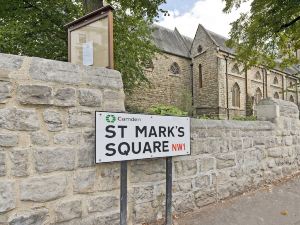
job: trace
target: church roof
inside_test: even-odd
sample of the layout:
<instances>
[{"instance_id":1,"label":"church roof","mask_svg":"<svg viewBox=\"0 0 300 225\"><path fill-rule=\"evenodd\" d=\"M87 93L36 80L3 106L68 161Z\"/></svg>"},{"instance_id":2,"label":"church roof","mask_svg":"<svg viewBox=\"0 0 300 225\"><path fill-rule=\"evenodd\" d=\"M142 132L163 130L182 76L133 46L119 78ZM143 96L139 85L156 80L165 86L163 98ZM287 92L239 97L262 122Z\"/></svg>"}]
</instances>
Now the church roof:
<instances>
[{"instance_id":1,"label":"church roof","mask_svg":"<svg viewBox=\"0 0 300 225\"><path fill-rule=\"evenodd\" d=\"M229 53L234 54L235 50L226 46L226 41L229 39L221 35L215 33L206 29L209 34L215 43L221 50Z\"/></svg>"},{"instance_id":2,"label":"church roof","mask_svg":"<svg viewBox=\"0 0 300 225\"><path fill-rule=\"evenodd\" d=\"M157 25L153 25L153 34L152 32L154 42L157 47L161 50L168 53L188 58L190 58L190 51L192 43L192 39L187 37L180 34L177 29L173 30L168 29L164 27Z\"/></svg>"},{"instance_id":3,"label":"church roof","mask_svg":"<svg viewBox=\"0 0 300 225\"><path fill-rule=\"evenodd\" d=\"M208 30L202 26L206 31L209 35L213 42L223 51L231 54L235 54L235 50L226 46L226 41L229 39L225 37L221 35L220 35ZM291 75L295 75L300 73L300 65L293 65L293 66L283 69L283 70L279 68L275 68L278 70Z\"/></svg>"}]
</instances>

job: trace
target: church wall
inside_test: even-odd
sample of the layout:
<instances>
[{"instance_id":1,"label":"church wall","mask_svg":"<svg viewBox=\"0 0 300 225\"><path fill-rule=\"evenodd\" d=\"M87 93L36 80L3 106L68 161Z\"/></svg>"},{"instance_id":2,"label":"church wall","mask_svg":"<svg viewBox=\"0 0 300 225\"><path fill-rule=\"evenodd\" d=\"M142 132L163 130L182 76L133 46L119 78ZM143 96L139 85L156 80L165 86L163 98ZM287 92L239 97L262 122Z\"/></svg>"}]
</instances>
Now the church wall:
<instances>
[{"instance_id":1,"label":"church wall","mask_svg":"<svg viewBox=\"0 0 300 225\"><path fill-rule=\"evenodd\" d=\"M210 49L203 53L204 54L199 55L194 59L193 64L194 83L195 105L197 109L197 114L218 114L218 99L219 95L218 90L217 62L217 58L215 55L215 49ZM202 70L202 88L200 88L200 72L199 67L200 63Z\"/></svg>"},{"instance_id":2,"label":"church wall","mask_svg":"<svg viewBox=\"0 0 300 225\"><path fill-rule=\"evenodd\" d=\"M247 70L247 94L246 91L246 87L245 72L242 65L238 65L239 73L235 73L233 69L236 64L236 62L232 56L229 56L232 58L228 58L228 97L230 118L239 115L246 115L246 107L252 106L255 114L256 108L256 93L259 89L261 91L262 97L273 97L274 99L274 95L277 91L279 98L289 101L293 98L295 103L297 103L296 89L295 85L289 88L291 81L292 85L296 83L296 79L291 77L286 76L285 74L274 71L267 71L267 80L264 80L263 75L264 71L259 67L253 67ZM221 52L218 56L218 78L219 90L219 106L220 110L219 114L221 118L226 118L227 113L226 78L226 63L225 56L229 57ZM240 107L232 107L232 89L235 82L239 85L241 94L240 95ZM283 99L282 91L283 87L285 91ZM278 82L274 83L275 76ZM248 93L248 106L246 100ZM256 74L259 73L259 76Z\"/></svg>"},{"instance_id":3,"label":"church wall","mask_svg":"<svg viewBox=\"0 0 300 225\"><path fill-rule=\"evenodd\" d=\"M216 45L211 39L201 25L200 25L197 30L191 50L191 54L193 58L193 64L194 98L194 105L196 109L196 114L208 114L206 115L214 114L218 114L218 101L219 97L218 86L218 61L216 55ZM200 72L199 67L200 63L202 70L202 88L200 88ZM199 46L201 46L202 51L199 53Z\"/></svg>"},{"instance_id":4,"label":"church wall","mask_svg":"<svg viewBox=\"0 0 300 225\"><path fill-rule=\"evenodd\" d=\"M151 85L144 84L136 88L131 94L126 96L126 105L131 109L144 111L148 109L153 106L161 104L166 105L171 105L180 106L183 99L183 95L191 96L191 60L186 58L165 53L157 54L153 59L154 69L146 69L146 75ZM170 66L175 62L179 64L180 70L180 74L176 75L172 74L170 70Z\"/></svg>"}]
</instances>

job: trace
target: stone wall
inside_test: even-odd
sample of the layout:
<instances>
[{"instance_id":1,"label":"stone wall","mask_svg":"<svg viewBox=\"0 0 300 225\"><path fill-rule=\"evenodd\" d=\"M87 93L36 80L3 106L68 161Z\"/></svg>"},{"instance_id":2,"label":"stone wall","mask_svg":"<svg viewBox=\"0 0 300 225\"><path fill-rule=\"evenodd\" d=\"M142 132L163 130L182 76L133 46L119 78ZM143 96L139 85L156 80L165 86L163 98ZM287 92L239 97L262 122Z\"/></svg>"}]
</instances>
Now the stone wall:
<instances>
[{"instance_id":1,"label":"stone wall","mask_svg":"<svg viewBox=\"0 0 300 225\"><path fill-rule=\"evenodd\" d=\"M0 224L19 225L23 224L90 225L98 224L108 225L119 224L119 186L120 170L119 163L94 164L94 110L124 111L124 96L121 75L117 72L112 70L79 66L67 63L35 58L22 57L0 54ZM281 178L299 171L300 153L299 111L295 104L280 100L268 99L262 101L257 108L259 121L250 122L199 120L193 119L191 125L192 155L173 158L174 181L173 186L173 209L175 214L192 211L219 200L242 193L247 190ZM153 222L164 217L165 193L165 159L129 161L128 165L128 224L140 224Z\"/></svg>"},{"instance_id":2,"label":"stone wall","mask_svg":"<svg viewBox=\"0 0 300 225\"><path fill-rule=\"evenodd\" d=\"M240 194L260 186L299 172L300 158L299 110L295 104L281 100L267 99L260 102L257 108L259 121L230 121L226 120L220 121L193 119L191 125L192 155L173 158L173 209L176 214L190 212L212 203ZM143 160L130 162L130 198L130 217L133 224L140 224L154 221L164 216L165 190L165 162L162 158L154 160Z\"/></svg>"},{"instance_id":3,"label":"stone wall","mask_svg":"<svg viewBox=\"0 0 300 225\"><path fill-rule=\"evenodd\" d=\"M119 171L117 164L94 166L94 116L95 110L124 111L124 100L123 85L120 73L112 70L79 66L67 63L35 58L31 58L0 54L0 215L0 224L20 225L31 224L111 224L118 223L118 200ZM85 218L77 221L76 218Z\"/></svg>"}]
</instances>

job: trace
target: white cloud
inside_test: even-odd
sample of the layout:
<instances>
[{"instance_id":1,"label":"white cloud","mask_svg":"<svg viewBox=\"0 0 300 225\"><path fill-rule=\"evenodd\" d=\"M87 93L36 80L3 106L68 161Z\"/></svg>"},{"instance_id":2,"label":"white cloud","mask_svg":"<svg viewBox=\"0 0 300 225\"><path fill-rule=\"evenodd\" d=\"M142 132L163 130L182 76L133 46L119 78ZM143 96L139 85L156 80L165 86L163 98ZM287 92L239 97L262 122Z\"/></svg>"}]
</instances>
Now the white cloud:
<instances>
[{"instance_id":1,"label":"white cloud","mask_svg":"<svg viewBox=\"0 0 300 225\"><path fill-rule=\"evenodd\" d=\"M250 10L250 2L245 3L238 9L229 14L222 13L225 3L221 0L199 0L192 6L191 10L183 14L179 14L178 10L173 11L169 11L170 16L163 17L161 21L158 22L159 25L166 27L170 29L177 27L182 34L193 38L195 34L198 24L202 24L206 28L214 32L222 35L228 37L230 29L230 23L237 19L241 12L246 12Z\"/></svg>"}]
</instances>

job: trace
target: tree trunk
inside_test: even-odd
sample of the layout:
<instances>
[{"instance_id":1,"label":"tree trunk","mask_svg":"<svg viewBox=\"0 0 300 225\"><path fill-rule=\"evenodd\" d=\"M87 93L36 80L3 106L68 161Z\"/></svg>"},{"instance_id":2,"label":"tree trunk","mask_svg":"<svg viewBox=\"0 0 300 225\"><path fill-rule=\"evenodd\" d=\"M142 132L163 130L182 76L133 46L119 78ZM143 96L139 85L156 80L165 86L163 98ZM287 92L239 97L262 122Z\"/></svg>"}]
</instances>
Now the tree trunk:
<instances>
[{"instance_id":1,"label":"tree trunk","mask_svg":"<svg viewBox=\"0 0 300 225\"><path fill-rule=\"evenodd\" d=\"M103 0L83 0L84 8L86 13L88 13L98 9L102 7L103 7Z\"/></svg>"}]
</instances>

